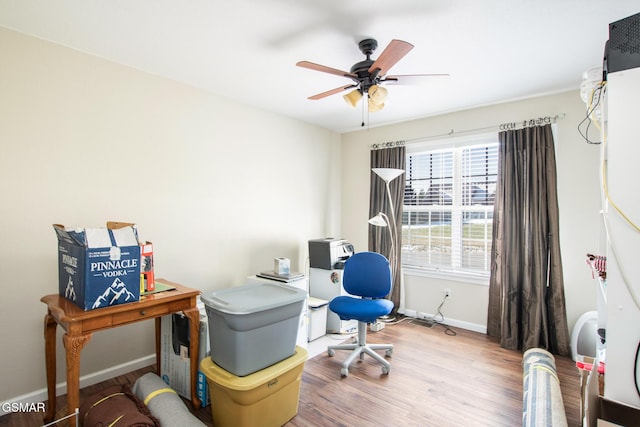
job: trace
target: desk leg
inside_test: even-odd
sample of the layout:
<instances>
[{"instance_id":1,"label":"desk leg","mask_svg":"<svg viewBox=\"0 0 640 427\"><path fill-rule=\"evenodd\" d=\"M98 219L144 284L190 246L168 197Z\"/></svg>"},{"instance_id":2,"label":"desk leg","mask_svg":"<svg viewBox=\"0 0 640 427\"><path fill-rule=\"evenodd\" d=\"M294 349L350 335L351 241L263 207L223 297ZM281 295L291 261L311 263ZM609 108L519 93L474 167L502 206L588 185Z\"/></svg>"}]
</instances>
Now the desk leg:
<instances>
[{"instance_id":1,"label":"desk leg","mask_svg":"<svg viewBox=\"0 0 640 427\"><path fill-rule=\"evenodd\" d=\"M161 378L161 317L155 317L155 341L156 363L156 374Z\"/></svg>"},{"instance_id":2,"label":"desk leg","mask_svg":"<svg viewBox=\"0 0 640 427\"><path fill-rule=\"evenodd\" d=\"M56 410L56 392L55 388L56 376L56 333L57 323L53 317L48 313L44 319L45 358L46 378L47 385L48 403L47 412L45 413L44 420L47 423L53 421Z\"/></svg>"},{"instance_id":3,"label":"desk leg","mask_svg":"<svg viewBox=\"0 0 640 427\"><path fill-rule=\"evenodd\" d=\"M190 356L191 400L195 409L199 409L201 407L201 403L197 395L197 373L199 369L199 340L200 318L199 309L195 308L183 311L184 315L187 316L190 322L190 350L189 348Z\"/></svg>"},{"instance_id":4,"label":"desk leg","mask_svg":"<svg viewBox=\"0 0 640 427\"><path fill-rule=\"evenodd\" d=\"M91 333L84 335L69 335L67 332L63 337L63 341L66 352L67 380L67 404L69 413L74 412L76 408L79 408L79 383L80 361L80 354L83 347L90 339L92 335ZM69 418L71 427L75 427L75 418Z\"/></svg>"}]
</instances>

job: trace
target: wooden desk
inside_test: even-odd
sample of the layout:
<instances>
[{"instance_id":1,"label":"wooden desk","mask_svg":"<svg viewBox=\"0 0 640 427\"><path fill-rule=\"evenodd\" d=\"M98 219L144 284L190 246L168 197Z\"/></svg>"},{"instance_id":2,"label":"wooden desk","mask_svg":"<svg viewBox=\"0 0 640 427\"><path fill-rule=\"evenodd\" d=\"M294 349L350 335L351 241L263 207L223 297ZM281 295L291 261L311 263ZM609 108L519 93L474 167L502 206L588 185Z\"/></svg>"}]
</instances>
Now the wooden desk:
<instances>
[{"instance_id":1,"label":"wooden desk","mask_svg":"<svg viewBox=\"0 0 640 427\"><path fill-rule=\"evenodd\" d=\"M191 401L197 410L201 404L196 394L198 362L199 328L199 312L196 306L199 291L162 279L155 280L175 287L175 290L142 296L140 301L86 311L58 294L43 296L40 300L49 307L44 323L47 388L48 392L48 406L44 422L52 422L56 412L56 328L59 324L66 332L62 338L66 354L67 378L67 403L69 414L79 407L79 387L80 353L94 332L149 319L155 319L156 363L158 374L160 370L160 333L161 316L181 312L190 319L190 347ZM75 426L75 417L70 419L71 426Z\"/></svg>"}]
</instances>

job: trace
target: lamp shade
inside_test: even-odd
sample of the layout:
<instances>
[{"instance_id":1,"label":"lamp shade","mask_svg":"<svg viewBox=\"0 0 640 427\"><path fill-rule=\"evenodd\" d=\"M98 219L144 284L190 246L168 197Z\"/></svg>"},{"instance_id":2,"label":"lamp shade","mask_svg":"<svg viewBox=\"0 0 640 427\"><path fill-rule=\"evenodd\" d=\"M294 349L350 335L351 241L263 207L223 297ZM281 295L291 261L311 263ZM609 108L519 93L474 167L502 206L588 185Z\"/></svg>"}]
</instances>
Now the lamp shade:
<instances>
[{"instance_id":1,"label":"lamp shade","mask_svg":"<svg viewBox=\"0 0 640 427\"><path fill-rule=\"evenodd\" d=\"M355 107L362 97L362 93L357 89L355 89L347 94L343 96L343 97L348 104L354 108L356 108Z\"/></svg>"},{"instance_id":2,"label":"lamp shade","mask_svg":"<svg viewBox=\"0 0 640 427\"><path fill-rule=\"evenodd\" d=\"M370 219L369 219L368 223L375 226L382 227L386 227L388 226L388 222L386 221L384 217L385 215L382 213L378 213L378 214Z\"/></svg>"},{"instance_id":3,"label":"lamp shade","mask_svg":"<svg viewBox=\"0 0 640 427\"><path fill-rule=\"evenodd\" d=\"M387 183L391 182L396 178L406 172L402 169L388 168L373 168L372 171Z\"/></svg>"},{"instance_id":4,"label":"lamp shade","mask_svg":"<svg viewBox=\"0 0 640 427\"><path fill-rule=\"evenodd\" d=\"M374 112L379 111L384 108L385 103L376 103L371 99L369 99L368 104L368 111L370 112Z\"/></svg>"},{"instance_id":5,"label":"lamp shade","mask_svg":"<svg viewBox=\"0 0 640 427\"><path fill-rule=\"evenodd\" d=\"M384 104L387 98L388 94L387 89L382 86L378 85L372 85L368 91L368 96L371 102L377 104Z\"/></svg>"}]
</instances>

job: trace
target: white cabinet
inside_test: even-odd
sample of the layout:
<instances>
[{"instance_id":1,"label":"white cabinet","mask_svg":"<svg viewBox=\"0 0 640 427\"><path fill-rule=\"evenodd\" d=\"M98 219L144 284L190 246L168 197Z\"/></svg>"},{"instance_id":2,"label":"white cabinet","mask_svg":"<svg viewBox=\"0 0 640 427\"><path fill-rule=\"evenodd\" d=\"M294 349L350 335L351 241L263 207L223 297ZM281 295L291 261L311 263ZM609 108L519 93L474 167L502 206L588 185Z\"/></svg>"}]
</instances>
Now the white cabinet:
<instances>
[{"instance_id":1,"label":"white cabinet","mask_svg":"<svg viewBox=\"0 0 640 427\"><path fill-rule=\"evenodd\" d=\"M619 214L610 201L606 204L605 223L608 236L607 259L606 357L604 397L640 408L640 378L633 377L640 374L637 351L640 340L640 271L637 267L637 256L640 246L640 233ZM604 156L607 172L606 179L610 200L636 225L640 225L640 198L638 190L640 179L640 135L637 118L640 95L640 67L608 74L606 115L607 121L607 136Z\"/></svg>"},{"instance_id":2,"label":"white cabinet","mask_svg":"<svg viewBox=\"0 0 640 427\"><path fill-rule=\"evenodd\" d=\"M328 270L317 268L310 268L309 279L309 296L329 301L331 301L334 297L342 295L349 295L344 289L342 282L343 270L338 269ZM341 320L338 315L329 310L327 312L327 333L338 333L340 334L357 332L357 320Z\"/></svg>"}]
</instances>

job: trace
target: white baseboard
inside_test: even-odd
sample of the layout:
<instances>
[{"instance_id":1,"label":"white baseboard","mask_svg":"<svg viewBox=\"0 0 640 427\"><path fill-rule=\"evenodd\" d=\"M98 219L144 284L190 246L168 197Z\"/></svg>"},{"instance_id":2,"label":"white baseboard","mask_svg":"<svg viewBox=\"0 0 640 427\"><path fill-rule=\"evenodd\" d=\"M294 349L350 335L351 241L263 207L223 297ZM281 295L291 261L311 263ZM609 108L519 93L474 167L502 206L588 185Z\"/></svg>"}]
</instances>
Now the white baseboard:
<instances>
[{"instance_id":1,"label":"white baseboard","mask_svg":"<svg viewBox=\"0 0 640 427\"><path fill-rule=\"evenodd\" d=\"M449 318L445 318L443 323L452 327L456 327L484 334L486 334L487 330L487 326ZM429 313L419 312L415 310L404 309L403 314L410 317L425 319L424 318L432 318L434 315Z\"/></svg>"},{"instance_id":2,"label":"white baseboard","mask_svg":"<svg viewBox=\"0 0 640 427\"><path fill-rule=\"evenodd\" d=\"M82 376L79 378L80 389L127 373L139 369L152 365L156 363L156 355L152 354L147 356L99 371ZM5 408L10 407L5 403L36 403L46 401L48 397L46 387L32 392L11 398L4 402L0 406L0 416L6 414ZM56 384L56 396L58 396L66 394L67 388L66 382Z\"/></svg>"}]
</instances>

